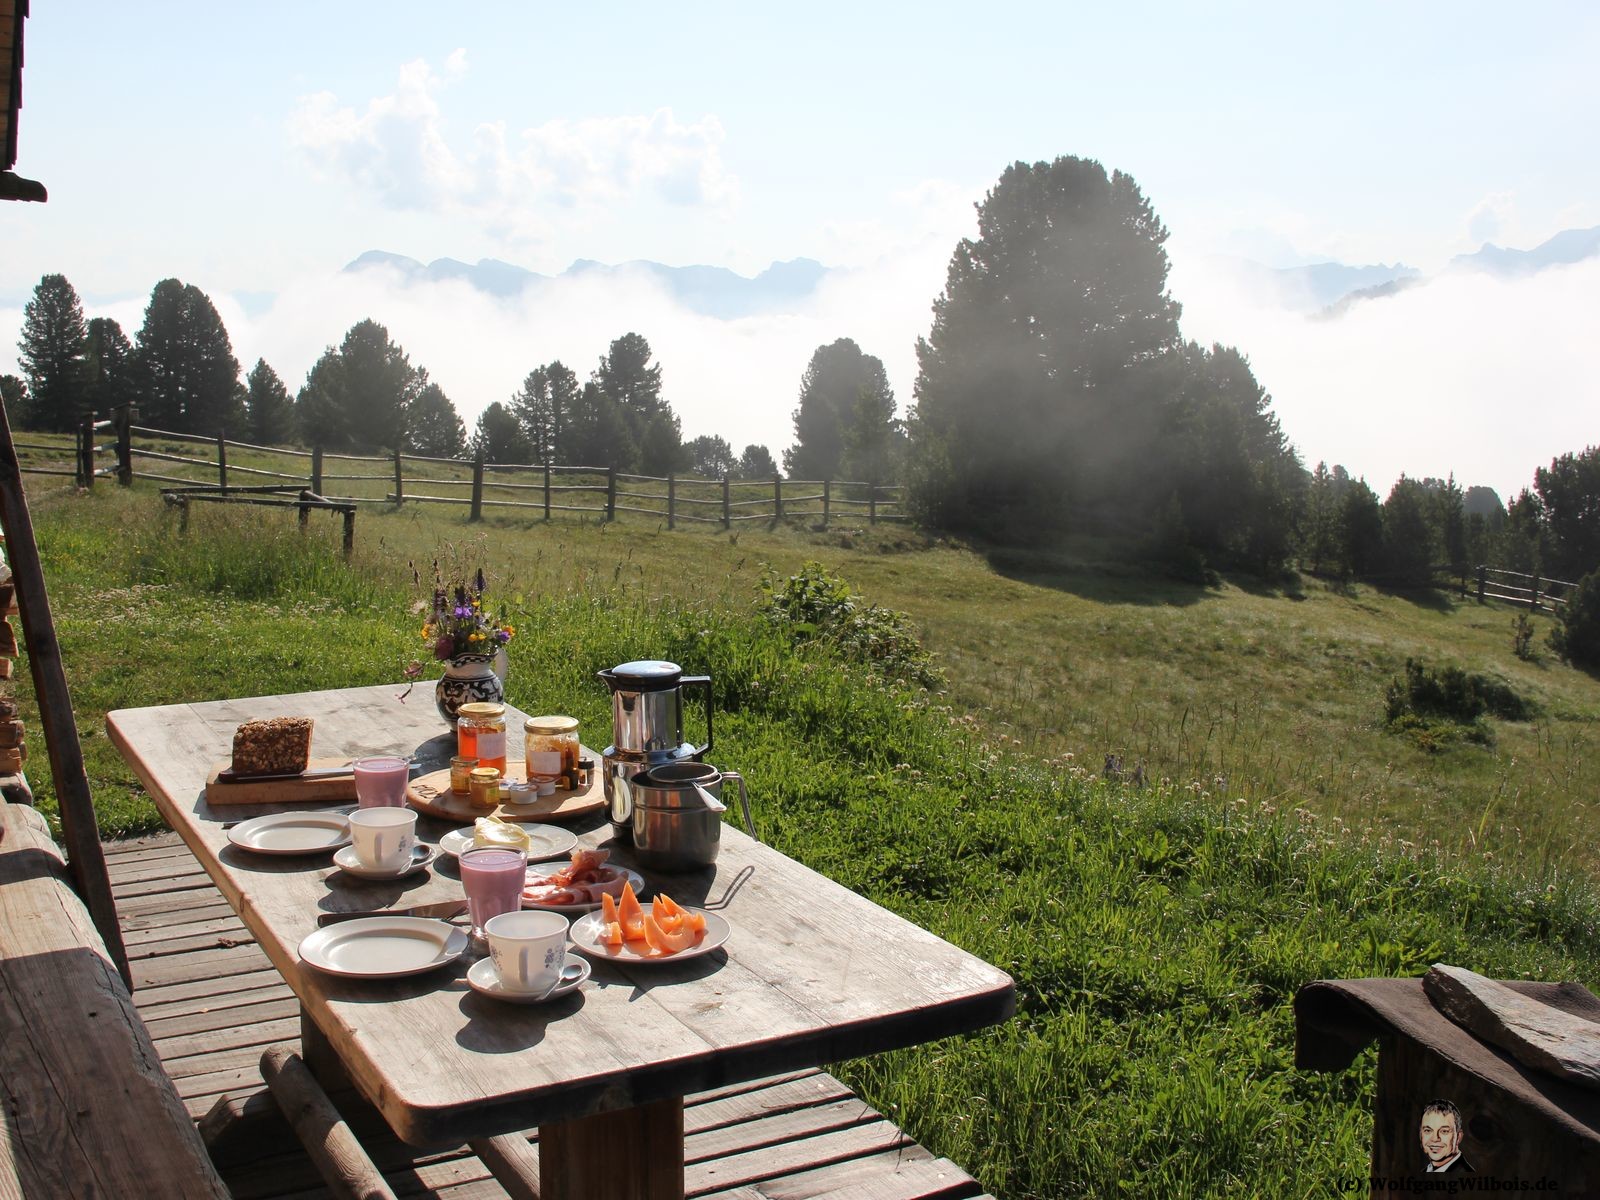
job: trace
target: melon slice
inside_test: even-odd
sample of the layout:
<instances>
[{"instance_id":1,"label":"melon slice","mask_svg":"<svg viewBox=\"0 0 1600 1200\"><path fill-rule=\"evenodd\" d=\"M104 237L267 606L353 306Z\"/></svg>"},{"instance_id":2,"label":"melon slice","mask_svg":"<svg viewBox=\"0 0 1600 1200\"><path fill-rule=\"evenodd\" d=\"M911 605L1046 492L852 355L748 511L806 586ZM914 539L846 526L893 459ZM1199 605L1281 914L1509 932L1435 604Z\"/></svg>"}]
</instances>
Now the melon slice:
<instances>
[{"instance_id":1,"label":"melon slice","mask_svg":"<svg viewBox=\"0 0 1600 1200\"><path fill-rule=\"evenodd\" d=\"M624 938L629 941L646 940L645 915L633 891L631 881L624 886L620 902L617 907L617 916Z\"/></svg>"}]
</instances>

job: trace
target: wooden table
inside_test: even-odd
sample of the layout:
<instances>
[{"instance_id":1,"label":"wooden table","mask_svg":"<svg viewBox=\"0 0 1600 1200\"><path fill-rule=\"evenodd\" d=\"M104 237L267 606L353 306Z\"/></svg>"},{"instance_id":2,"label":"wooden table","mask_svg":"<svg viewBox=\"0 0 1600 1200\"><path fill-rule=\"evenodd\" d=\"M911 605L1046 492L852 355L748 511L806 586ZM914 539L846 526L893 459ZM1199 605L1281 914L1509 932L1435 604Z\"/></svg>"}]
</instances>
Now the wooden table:
<instances>
[{"instance_id":1,"label":"wooden table","mask_svg":"<svg viewBox=\"0 0 1600 1200\"><path fill-rule=\"evenodd\" d=\"M423 693L399 703L396 686L375 687L114 711L106 717L109 736L301 1001L308 1062L321 1073L341 1069L403 1139L419 1148L452 1145L539 1126L542 1197L683 1196L682 1097L687 1093L938 1039L1001 1022L1015 1010L1010 976L725 825L716 867L679 875L643 874L678 900L720 912L733 926L727 947L700 958L648 967L598 963L578 993L546 1006L520 1007L498 1003L467 988L464 960L437 972L399 980L353 981L301 967L296 949L321 912L371 910L461 897L461 884L449 867L388 883L351 880L324 858L276 858L247 854L230 845L223 824L278 809L269 805L210 810L202 792L209 767L229 754L234 727L246 719L285 715L313 716L317 756L404 751L416 753L426 771L447 761L454 743ZM603 815L573 824L583 845L599 845L610 837ZM432 841L450 826L424 818L420 830ZM508 708L508 726L521 730L521 715Z\"/></svg>"}]
</instances>

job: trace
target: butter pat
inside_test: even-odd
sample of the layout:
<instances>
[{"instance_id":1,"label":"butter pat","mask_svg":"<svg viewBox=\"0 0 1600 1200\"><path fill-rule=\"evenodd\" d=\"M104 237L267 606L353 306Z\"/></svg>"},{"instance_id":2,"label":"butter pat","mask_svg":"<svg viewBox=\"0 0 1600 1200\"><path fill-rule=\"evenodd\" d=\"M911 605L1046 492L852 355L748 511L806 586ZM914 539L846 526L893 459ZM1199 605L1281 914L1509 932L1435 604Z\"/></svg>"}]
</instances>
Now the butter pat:
<instances>
[{"instance_id":1,"label":"butter pat","mask_svg":"<svg viewBox=\"0 0 1600 1200\"><path fill-rule=\"evenodd\" d=\"M474 847L495 847L517 849L526 853L532 843L528 835L518 824L505 821L496 816L475 819L473 840Z\"/></svg>"}]
</instances>

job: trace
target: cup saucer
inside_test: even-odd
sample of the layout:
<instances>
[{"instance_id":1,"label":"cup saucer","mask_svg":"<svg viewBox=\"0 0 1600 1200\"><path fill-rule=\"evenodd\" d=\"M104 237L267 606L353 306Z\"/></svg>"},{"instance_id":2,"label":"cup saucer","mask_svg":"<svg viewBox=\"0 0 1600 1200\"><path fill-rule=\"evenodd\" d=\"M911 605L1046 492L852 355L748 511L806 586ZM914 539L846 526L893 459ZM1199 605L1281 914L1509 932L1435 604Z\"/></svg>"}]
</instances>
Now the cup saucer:
<instances>
[{"instance_id":1,"label":"cup saucer","mask_svg":"<svg viewBox=\"0 0 1600 1200\"><path fill-rule=\"evenodd\" d=\"M357 856L353 845L347 845L333 855L333 862L346 873L359 878L370 880L392 880L404 878L426 868L438 856L438 847L419 843L414 849L411 862L398 870L376 869L363 865Z\"/></svg>"},{"instance_id":2,"label":"cup saucer","mask_svg":"<svg viewBox=\"0 0 1600 1200\"><path fill-rule=\"evenodd\" d=\"M473 964L466 976L469 986L479 993L497 1000L520 1004L536 1004L559 998L571 992L590 976L591 968L588 960L576 955L568 955L561 976L555 988L544 994L512 991L503 987L491 957L484 958Z\"/></svg>"}]
</instances>

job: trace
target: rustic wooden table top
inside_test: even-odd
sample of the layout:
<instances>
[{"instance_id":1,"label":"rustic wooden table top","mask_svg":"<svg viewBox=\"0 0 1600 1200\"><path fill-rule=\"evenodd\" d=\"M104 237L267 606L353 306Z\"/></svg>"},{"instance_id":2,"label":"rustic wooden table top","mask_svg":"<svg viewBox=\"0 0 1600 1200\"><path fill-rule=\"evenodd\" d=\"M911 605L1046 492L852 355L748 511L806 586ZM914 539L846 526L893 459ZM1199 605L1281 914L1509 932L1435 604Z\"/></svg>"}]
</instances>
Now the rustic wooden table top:
<instances>
[{"instance_id":1,"label":"rustic wooden table top","mask_svg":"<svg viewBox=\"0 0 1600 1200\"><path fill-rule=\"evenodd\" d=\"M209 768L229 753L234 726L250 718L297 714L315 718L315 755L416 752L425 771L447 761L454 743L422 689L400 704L395 685L114 711L106 716L109 736L295 992L360 1089L405 1140L420 1146L447 1144L641 1105L721 1085L920 1043L998 1023L1015 1010L1011 977L727 825L716 867L678 875L642 872L678 900L719 912L733 927L725 948L678 963L627 967L598 961L579 992L544 1006L511 1006L473 993L464 978L470 957L430 974L392 980L347 980L301 966L296 949L321 912L370 910L459 898L462 884L443 858L425 873L395 883L352 880L324 857L268 858L232 847L223 826L282 806L209 808L202 793ZM571 825L583 845L601 845L611 834L602 814ZM418 830L430 842L454 826L423 817ZM520 731L522 717L508 708L508 726Z\"/></svg>"}]
</instances>

